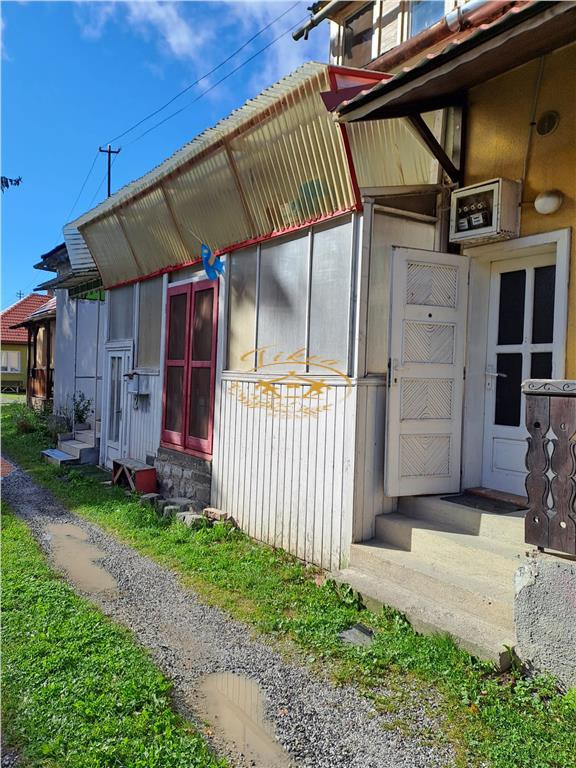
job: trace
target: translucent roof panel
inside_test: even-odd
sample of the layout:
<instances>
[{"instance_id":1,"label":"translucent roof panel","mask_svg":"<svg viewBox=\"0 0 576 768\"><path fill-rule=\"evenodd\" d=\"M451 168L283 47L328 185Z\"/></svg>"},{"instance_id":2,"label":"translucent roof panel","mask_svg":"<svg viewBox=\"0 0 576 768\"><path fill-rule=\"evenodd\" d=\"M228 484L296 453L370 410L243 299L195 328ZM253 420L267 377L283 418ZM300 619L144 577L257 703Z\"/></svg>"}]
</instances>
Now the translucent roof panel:
<instances>
[{"instance_id":1,"label":"translucent roof panel","mask_svg":"<svg viewBox=\"0 0 576 768\"><path fill-rule=\"evenodd\" d=\"M267 90L193 141L144 177L130 184L73 223L84 235L107 287L198 257L201 242L205 242L215 251L223 251L235 245L277 233L351 209L357 205L341 129L325 109L320 93L331 88L328 65L309 63Z\"/></svg>"}]
</instances>

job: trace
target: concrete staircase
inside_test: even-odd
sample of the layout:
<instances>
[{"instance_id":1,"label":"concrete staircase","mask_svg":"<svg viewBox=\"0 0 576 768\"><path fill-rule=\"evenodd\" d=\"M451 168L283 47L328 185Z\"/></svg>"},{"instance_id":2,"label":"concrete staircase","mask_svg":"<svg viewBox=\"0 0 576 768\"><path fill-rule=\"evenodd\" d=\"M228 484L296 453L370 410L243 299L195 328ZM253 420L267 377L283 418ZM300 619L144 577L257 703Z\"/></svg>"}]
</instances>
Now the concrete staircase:
<instances>
[{"instance_id":1,"label":"concrete staircase","mask_svg":"<svg viewBox=\"0 0 576 768\"><path fill-rule=\"evenodd\" d=\"M58 445L56 449L48 449L42 452L44 459L50 463L60 466L66 465L83 464L94 464L98 463L99 457L99 439L91 428L86 430L77 430L72 434L59 436Z\"/></svg>"},{"instance_id":2,"label":"concrete staircase","mask_svg":"<svg viewBox=\"0 0 576 768\"><path fill-rule=\"evenodd\" d=\"M397 513L377 516L374 537L371 541L351 545L350 566L336 575L338 579L347 583L362 594L369 606L389 605L403 612L417 630L426 633L449 633L465 649L504 668L509 664L509 653L504 646L515 646L515 634L513 618L514 574L527 547L524 543L524 512L493 513L446 501L438 497L408 497L400 500Z\"/></svg>"}]
</instances>

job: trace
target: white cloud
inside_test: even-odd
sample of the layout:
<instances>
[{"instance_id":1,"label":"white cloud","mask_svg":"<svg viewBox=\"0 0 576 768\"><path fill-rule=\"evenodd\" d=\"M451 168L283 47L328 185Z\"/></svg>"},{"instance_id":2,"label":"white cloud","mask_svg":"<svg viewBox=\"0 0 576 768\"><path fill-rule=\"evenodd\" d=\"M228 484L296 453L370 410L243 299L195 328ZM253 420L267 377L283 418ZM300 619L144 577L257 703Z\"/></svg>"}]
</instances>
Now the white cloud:
<instances>
[{"instance_id":1,"label":"white cloud","mask_svg":"<svg viewBox=\"0 0 576 768\"><path fill-rule=\"evenodd\" d=\"M80 26L83 37L94 40L100 39L108 22L115 15L116 5L114 2L77 2L74 13L75 19Z\"/></svg>"},{"instance_id":2,"label":"white cloud","mask_svg":"<svg viewBox=\"0 0 576 768\"><path fill-rule=\"evenodd\" d=\"M190 21L183 16L181 4L166 2L148 2L144 0L126 2L127 22L139 32L146 35L151 31L157 34L160 39L161 45L168 53L179 59L188 59L194 61L201 61L203 49L213 36L213 30L203 23L193 26Z\"/></svg>"}]
</instances>

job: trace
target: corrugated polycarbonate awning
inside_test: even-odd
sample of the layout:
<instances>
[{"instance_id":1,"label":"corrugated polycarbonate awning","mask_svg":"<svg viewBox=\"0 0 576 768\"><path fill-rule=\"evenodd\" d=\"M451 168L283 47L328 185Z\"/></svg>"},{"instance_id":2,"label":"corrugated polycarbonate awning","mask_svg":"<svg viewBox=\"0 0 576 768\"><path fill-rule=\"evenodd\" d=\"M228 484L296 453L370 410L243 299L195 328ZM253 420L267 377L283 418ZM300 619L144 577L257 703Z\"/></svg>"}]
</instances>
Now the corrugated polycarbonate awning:
<instances>
[{"instance_id":1,"label":"corrugated polycarbonate awning","mask_svg":"<svg viewBox=\"0 0 576 768\"><path fill-rule=\"evenodd\" d=\"M101 279L98 270L94 270L78 272L68 272L45 282L38 286L35 290L60 289L70 289L79 287L90 284L91 287L94 282L100 282L101 287Z\"/></svg>"},{"instance_id":2,"label":"corrugated polycarbonate awning","mask_svg":"<svg viewBox=\"0 0 576 768\"><path fill-rule=\"evenodd\" d=\"M409 127L400 122L392 127L384 121L376 128L355 127L348 135L324 107L320 93L365 83L366 87L383 77L381 73L331 67L323 64L307 63L192 141L151 172L130 184L67 227L81 234L107 288L197 260L202 241L219 253L248 242L281 233L360 207L359 187L430 183L431 159ZM358 162L355 170L350 158Z\"/></svg>"}]
</instances>

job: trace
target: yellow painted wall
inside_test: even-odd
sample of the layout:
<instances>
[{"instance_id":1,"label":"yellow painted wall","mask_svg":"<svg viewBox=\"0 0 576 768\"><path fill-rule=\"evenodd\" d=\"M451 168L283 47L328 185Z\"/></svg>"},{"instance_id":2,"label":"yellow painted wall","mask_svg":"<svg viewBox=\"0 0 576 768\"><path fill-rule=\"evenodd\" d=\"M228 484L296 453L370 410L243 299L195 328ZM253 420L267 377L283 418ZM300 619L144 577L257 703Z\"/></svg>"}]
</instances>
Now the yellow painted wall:
<instances>
[{"instance_id":1,"label":"yellow painted wall","mask_svg":"<svg viewBox=\"0 0 576 768\"><path fill-rule=\"evenodd\" d=\"M2 381L7 384L15 382L22 382L24 389L26 385L27 373L27 345L11 344L2 344L0 349L12 351L20 351L21 355L21 368L20 373L12 373L2 372L1 375Z\"/></svg>"},{"instance_id":2,"label":"yellow painted wall","mask_svg":"<svg viewBox=\"0 0 576 768\"><path fill-rule=\"evenodd\" d=\"M556 110L560 115L560 123L554 133L541 137L534 129L528 162L526 182L524 186L521 222L521 237L568 227L572 227L571 273L569 296L568 332L566 355L566 378L576 378L576 87L576 43L545 56L541 86L537 102L536 119L546 110ZM520 180L528 139L530 118L539 68L538 59L471 90L469 98L469 124L468 128L466 185L498 177ZM543 216L537 213L531 203L539 192L555 188L560 189L565 195L564 203L557 213Z\"/></svg>"}]
</instances>

